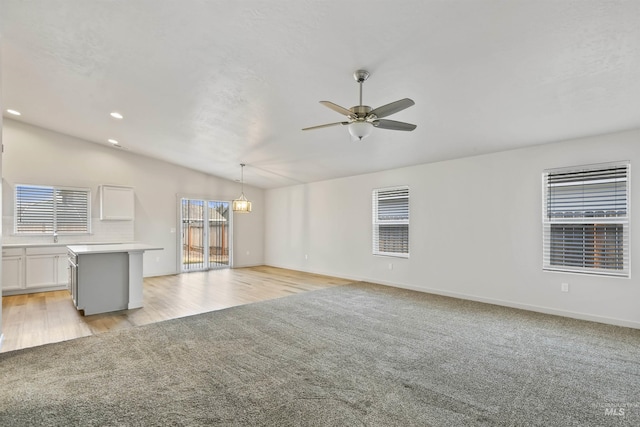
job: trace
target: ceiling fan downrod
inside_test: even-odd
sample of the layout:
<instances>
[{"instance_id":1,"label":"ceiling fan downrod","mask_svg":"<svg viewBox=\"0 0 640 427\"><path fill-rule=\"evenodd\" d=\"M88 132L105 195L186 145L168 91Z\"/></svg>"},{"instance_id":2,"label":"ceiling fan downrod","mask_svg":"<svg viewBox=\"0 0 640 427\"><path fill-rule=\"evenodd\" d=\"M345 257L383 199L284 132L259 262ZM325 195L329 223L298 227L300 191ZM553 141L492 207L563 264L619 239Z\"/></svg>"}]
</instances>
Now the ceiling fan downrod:
<instances>
[{"instance_id":1,"label":"ceiling fan downrod","mask_svg":"<svg viewBox=\"0 0 640 427\"><path fill-rule=\"evenodd\" d=\"M363 85L364 81L366 81L370 75L369 71L363 70L358 70L354 72L354 76L355 80L359 83L359 106L363 106L362 99Z\"/></svg>"}]
</instances>

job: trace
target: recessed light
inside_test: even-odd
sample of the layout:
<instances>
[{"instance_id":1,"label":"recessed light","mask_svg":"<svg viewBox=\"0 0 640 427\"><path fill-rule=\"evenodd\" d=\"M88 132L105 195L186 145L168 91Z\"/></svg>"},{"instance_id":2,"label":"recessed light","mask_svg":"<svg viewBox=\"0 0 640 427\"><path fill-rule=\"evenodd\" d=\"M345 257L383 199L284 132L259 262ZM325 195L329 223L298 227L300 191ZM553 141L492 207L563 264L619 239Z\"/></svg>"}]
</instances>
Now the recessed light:
<instances>
[{"instance_id":1,"label":"recessed light","mask_svg":"<svg viewBox=\"0 0 640 427\"><path fill-rule=\"evenodd\" d=\"M117 145L118 143L118 141L114 139L108 139L108 142L112 144Z\"/></svg>"},{"instance_id":2,"label":"recessed light","mask_svg":"<svg viewBox=\"0 0 640 427\"><path fill-rule=\"evenodd\" d=\"M6 109L7 113L17 116L20 116L21 114L20 112L12 109Z\"/></svg>"},{"instance_id":3,"label":"recessed light","mask_svg":"<svg viewBox=\"0 0 640 427\"><path fill-rule=\"evenodd\" d=\"M121 113L117 112L111 112L110 115L114 118L119 119L123 119L123 115Z\"/></svg>"}]
</instances>

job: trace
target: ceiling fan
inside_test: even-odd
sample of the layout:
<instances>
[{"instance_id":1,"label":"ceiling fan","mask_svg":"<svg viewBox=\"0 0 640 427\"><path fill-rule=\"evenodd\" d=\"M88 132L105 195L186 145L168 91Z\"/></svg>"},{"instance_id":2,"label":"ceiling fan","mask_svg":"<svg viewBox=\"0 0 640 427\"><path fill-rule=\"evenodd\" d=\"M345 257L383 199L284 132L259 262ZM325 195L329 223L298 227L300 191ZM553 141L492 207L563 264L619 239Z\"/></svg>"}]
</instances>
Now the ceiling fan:
<instances>
[{"instance_id":1,"label":"ceiling fan","mask_svg":"<svg viewBox=\"0 0 640 427\"><path fill-rule=\"evenodd\" d=\"M417 126L413 124L402 122L384 119L383 118L403 110L415 104L413 100L406 98L384 105L374 109L368 106L362 104L362 90L363 82L367 80L370 74L367 70L358 70L354 72L354 77L356 81L360 86L360 94L359 105L347 109L331 102L327 101L320 101L320 103L333 110L348 117L348 121L344 121L309 127L302 129L303 131L339 125L348 125L350 134L356 139L361 140L369 135L372 131L374 127L384 129L406 131L413 131Z\"/></svg>"}]
</instances>

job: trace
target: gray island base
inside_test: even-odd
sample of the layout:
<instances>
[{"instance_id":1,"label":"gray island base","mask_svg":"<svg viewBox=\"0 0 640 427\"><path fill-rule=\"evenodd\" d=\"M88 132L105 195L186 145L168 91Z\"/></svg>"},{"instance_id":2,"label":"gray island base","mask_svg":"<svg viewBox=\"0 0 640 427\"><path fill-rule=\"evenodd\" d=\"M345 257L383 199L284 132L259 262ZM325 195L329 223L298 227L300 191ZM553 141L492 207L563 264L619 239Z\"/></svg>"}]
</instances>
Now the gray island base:
<instances>
[{"instance_id":1,"label":"gray island base","mask_svg":"<svg viewBox=\"0 0 640 427\"><path fill-rule=\"evenodd\" d=\"M131 244L83 245L75 245L67 246L68 250L71 295L75 306L78 310L82 310L84 315L89 315L127 309L140 308L143 304L143 253L148 250L162 250L163 248L137 243Z\"/></svg>"}]
</instances>

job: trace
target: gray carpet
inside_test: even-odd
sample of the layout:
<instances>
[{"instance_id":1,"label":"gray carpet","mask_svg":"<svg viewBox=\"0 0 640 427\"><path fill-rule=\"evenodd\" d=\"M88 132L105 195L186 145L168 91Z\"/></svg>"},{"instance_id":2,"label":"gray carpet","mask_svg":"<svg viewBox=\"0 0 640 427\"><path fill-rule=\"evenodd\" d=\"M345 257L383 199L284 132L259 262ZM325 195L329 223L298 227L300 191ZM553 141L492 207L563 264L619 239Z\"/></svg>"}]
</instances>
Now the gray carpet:
<instances>
[{"instance_id":1,"label":"gray carpet","mask_svg":"<svg viewBox=\"0 0 640 427\"><path fill-rule=\"evenodd\" d=\"M65 342L0 354L0 426L148 426L152 425L297 426L640 426L640 331L544 315L364 283L357 283Z\"/></svg>"}]
</instances>

